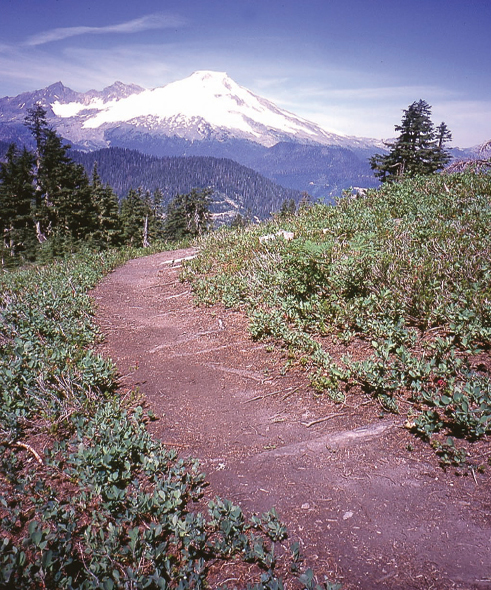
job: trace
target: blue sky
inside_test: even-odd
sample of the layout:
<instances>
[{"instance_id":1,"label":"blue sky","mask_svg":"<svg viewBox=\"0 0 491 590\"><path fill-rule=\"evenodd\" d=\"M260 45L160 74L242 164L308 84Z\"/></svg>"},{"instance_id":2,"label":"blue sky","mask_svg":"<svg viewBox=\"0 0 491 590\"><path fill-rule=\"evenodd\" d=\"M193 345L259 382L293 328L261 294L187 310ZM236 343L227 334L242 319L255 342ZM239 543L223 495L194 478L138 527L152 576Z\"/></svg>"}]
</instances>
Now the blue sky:
<instances>
[{"instance_id":1,"label":"blue sky","mask_svg":"<svg viewBox=\"0 0 491 590\"><path fill-rule=\"evenodd\" d=\"M491 0L143 0L128 2L114 0L3 0L0 10L0 96L14 96L22 92L41 88L60 80L74 90L102 89L117 80L152 88L186 77L196 70L225 71L238 83L299 115L316 122L331 131L360 136L386 138L394 137L394 125L400 123L403 109L421 98L431 104L434 124L445 121L453 134L453 146L468 147L491 139Z\"/></svg>"}]
</instances>

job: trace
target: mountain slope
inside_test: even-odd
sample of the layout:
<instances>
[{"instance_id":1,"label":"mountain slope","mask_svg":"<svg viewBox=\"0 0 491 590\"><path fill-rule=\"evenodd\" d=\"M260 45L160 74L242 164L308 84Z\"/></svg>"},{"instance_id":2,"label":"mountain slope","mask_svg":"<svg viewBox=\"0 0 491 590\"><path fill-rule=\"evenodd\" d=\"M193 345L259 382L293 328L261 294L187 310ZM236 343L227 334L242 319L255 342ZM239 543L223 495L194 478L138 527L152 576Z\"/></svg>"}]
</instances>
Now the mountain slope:
<instances>
[{"instance_id":1,"label":"mountain slope","mask_svg":"<svg viewBox=\"0 0 491 590\"><path fill-rule=\"evenodd\" d=\"M106 131L127 124L145 133L169 137L177 137L193 141L210 140L244 139L269 147L281 141L288 141L358 148L380 146L381 142L368 139L343 136L326 131L318 125L280 108L270 101L255 94L235 82L223 72L197 71L187 78L158 88L146 90L136 85L126 85L118 82L100 92L93 90L83 93L75 92L59 82L41 90L22 94L13 98L7 97L0 99L0 124L21 123L29 108L39 101L47 110L49 120L65 138L75 143L96 139L108 146L105 136Z\"/></svg>"},{"instance_id":2,"label":"mountain slope","mask_svg":"<svg viewBox=\"0 0 491 590\"><path fill-rule=\"evenodd\" d=\"M145 132L196 141L214 139L219 141L231 138L244 139L269 147L281 141L290 141L331 145L350 145L360 141L334 134L324 130L318 125L279 108L270 101L256 95L236 83L223 72L198 71L185 79L162 87L133 93L123 97L117 96L113 100L103 101L98 97L82 100L67 101L64 97L50 104L56 117L81 123L84 131L97 130L102 131L121 124L129 124Z\"/></svg>"}]
</instances>

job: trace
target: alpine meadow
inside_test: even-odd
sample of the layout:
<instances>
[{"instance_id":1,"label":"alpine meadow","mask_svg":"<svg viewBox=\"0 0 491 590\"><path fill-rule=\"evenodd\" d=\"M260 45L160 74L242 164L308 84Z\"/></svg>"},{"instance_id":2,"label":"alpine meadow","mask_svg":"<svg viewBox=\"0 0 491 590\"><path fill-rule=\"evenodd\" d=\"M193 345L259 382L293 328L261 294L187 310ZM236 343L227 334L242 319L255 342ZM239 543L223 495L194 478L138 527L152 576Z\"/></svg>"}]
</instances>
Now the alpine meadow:
<instances>
[{"instance_id":1,"label":"alpine meadow","mask_svg":"<svg viewBox=\"0 0 491 590\"><path fill-rule=\"evenodd\" d=\"M163 162L116 146L74 155L40 102L27 111L24 123L30 142L10 144L0 165L0 390L0 588L68 590L247 588L251 590L349 590L351 571L345 571L342 586L333 575L317 570L308 545L301 545L302 530L289 532L274 508L248 516L237 502L210 491L198 459L187 457L185 441L175 449L151 434L150 424L157 419L145 394L145 384L123 393L118 365L97 352L108 326L101 327L91 290L115 269L138 257L193 246L192 255L179 259L179 281L191 291L195 307L189 313L226 309L247 320L248 337L281 358L277 393L283 393L280 377L288 373L314 398L324 416L305 428L356 409L375 420L389 416L410 441L403 450L405 461L412 461L416 444L429 465L475 486L474 494L485 499L491 464L491 165L488 141L479 152L457 163L447 145L452 137L446 124L433 125L429 103L421 99L405 109L396 140L358 147L365 156L359 179L371 168L370 188L346 186L332 203L291 187L281 189L226 160L190 158L200 180L212 169L217 178L178 192L182 162ZM266 148L307 154L329 149L309 136L327 141L325 132L279 110L277 130L250 121L244 136L273 133L278 142ZM96 135L99 143L116 133L141 140L129 125ZM303 142L288 142L285 120L301 129ZM257 151L267 161L275 153L247 143L248 158ZM81 96L54 108L71 116ZM98 156L106 173L119 180L119 192L102 178ZM235 200L223 193L230 169ZM354 515L348 508L330 520L346 522ZM151 186L140 185L149 161ZM231 207L221 216L216 194ZM414 588L430 587L430 577L415 581ZM266 205L250 186L270 194ZM236 187L254 179L240 199ZM112 116L110 108L95 112L83 116ZM306 513L317 499L308 497L301 507ZM223 149L238 143L220 135ZM379 571L381 583L396 580ZM136 86L136 95L155 96ZM196 118L193 134L204 127ZM261 390L253 401L268 397ZM223 580L221 571L234 573Z\"/></svg>"}]
</instances>

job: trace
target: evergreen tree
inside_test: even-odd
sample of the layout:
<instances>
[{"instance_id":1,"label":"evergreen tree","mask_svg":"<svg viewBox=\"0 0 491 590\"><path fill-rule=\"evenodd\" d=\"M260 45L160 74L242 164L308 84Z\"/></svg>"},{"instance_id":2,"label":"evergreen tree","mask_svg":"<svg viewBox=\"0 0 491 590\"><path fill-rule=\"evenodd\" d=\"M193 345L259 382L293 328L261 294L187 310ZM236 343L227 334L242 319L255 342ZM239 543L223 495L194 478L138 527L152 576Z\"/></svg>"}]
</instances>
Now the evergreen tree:
<instances>
[{"instance_id":1,"label":"evergreen tree","mask_svg":"<svg viewBox=\"0 0 491 590\"><path fill-rule=\"evenodd\" d=\"M439 166L437 170L442 168L448 164L452 158L449 152L445 148L445 143L452 141L452 135L446 124L443 121L436 129L436 146L435 155Z\"/></svg>"},{"instance_id":2,"label":"evergreen tree","mask_svg":"<svg viewBox=\"0 0 491 590\"><path fill-rule=\"evenodd\" d=\"M389 153L385 155L377 154L370 159L370 164L375 175L383 182L390 182L398 180L403 176L410 176L431 174L442 168L450 161L451 157L445 149L444 144L451 139L451 135L445 123L441 124L436 130L431 120L431 108L423 99L412 104L405 110L401 125L395 126L395 130L401 133L395 142L386 144L390 149Z\"/></svg>"},{"instance_id":3,"label":"evergreen tree","mask_svg":"<svg viewBox=\"0 0 491 590\"><path fill-rule=\"evenodd\" d=\"M152 244L163 237L164 212L163 203L163 194L160 188L157 188L151 196L149 191L147 191L145 199L149 217L148 222L148 239Z\"/></svg>"},{"instance_id":4,"label":"evergreen tree","mask_svg":"<svg viewBox=\"0 0 491 590\"><path fill-rule=\"evenodd\" d=\"M36 104L33 108L28 110L28 114L25 119L25 124L31 132L36 144L35 153L35 166L34 170L35 192L35 199L33 209L33 216L36 229L36 235L39 243L43 243L47 238L46 233L50 231L51 227L49 217L49 201L43 193L43 189L38 176L40 171L42 171L42 160L46 135L49 130L46 119L46 111L40 104Z\"/></svg>"},{"instance_id":5,"label":"evergreen tree","mask_svg":"<svg viewBox=\"0 0 491 590\"><path fill-rule=\"evenodd\" d=\"M4 254L8 254L12 262L17 262L19 258L28 259L33 259L36 245L35 235L31 209L34 197L33 176L32 170L34 162L34 156L24 148L20 153L13 143L7 151L5 163L0 163L0 230L2 234L2 258L3 264L7 263Z\"/></svg>"},{"instance_id":6,"label":"evergreen tree","mask_svg":"<svg viewBox=\"0 0 491 590\"><path fill-rule=\"evenodd\" d=\"M97 219L97 228L94 234L94 241L98 244L108 246L117 246L121 240L121 226L119 214L119 206L117 196L109 185L103 185L97 169L97 164L94 165L91 186L92 199Z\"/></svg>"},{"instance_id":7,"label":"evergreen tree","mask_svg":"<svg viewBox=\"0 0 491 590\"><path fill-rule=\"evenodd\" d=\"M147 247L163 237L162 193L158 188L152 196L149 190L142 194L141 188L137 191L132 188L123 200L121 204L121 212L120 216L123 239L125 243L141 247Z\"/></svg>"},{"instance_id":8,"label":"evergreen tree","mask_svg":"<svg viewBox=\"0 0 491 590\"><path fill-rule=\"evenodd\" d=\"M206 188L200 191L197 189L192 189L191 193L178 195L168 204L164 223L163 232L166 239L173 240L177 240L187 237L196 237L203 234L210 228L211 221L210 205L211 201L212 189Z\"/></svg>"},{"instance_id":9,"label":"evergreen tree","mask_svg":"<svg viewBox=\"0 0 491 590\"><path fill-rule=\"evenodd\" d=\"M242 229L248 226L250 222L250 220L248 217L244 216L239 213L236 213L229 226L233 229Z\"/></svg>"},{"instance_id":10,"label":"evergreen tree","mask_svg":"<svg viewBox=\"0 0 491 590\"><path fill-rule=\"evenodd\" d=\"M143 246L145 239L144 233L145 229L145 219L148 213L140 191L131 189L126 197L122 200L120 217L121 221L122 234L124 243L138 247Z\"/></svg>"},{"instance_id":11,"label":"evergreen tree","mask_svg":"<svg viewBox=\"0 0 491 590\"><path fill-rule=\"evenodd\" d=\"M53 253L63 253L57 249L70 249L74 243L89 240L97 229L97 218L88 178L82 166L75 163L66 155L70 146L63 144L62 138L47 125L46 112L40 104L29 110L26 123L36 141L36 149L34 217L38 241L42 243L51 236L56 245Z\"/></svg>"},{"instance_id":12,"label":"evergreen tree","mask_svg":"<svg viewBox=\"0 0 491 590\"><path fill-rule=\"evenodd\" d=\"M282 204L281 208L278 215L280 219L286 218L295 215L296 211L296 204L293 198L289 198L291 199L285 199Z\"/></svg>"}]
</instances>

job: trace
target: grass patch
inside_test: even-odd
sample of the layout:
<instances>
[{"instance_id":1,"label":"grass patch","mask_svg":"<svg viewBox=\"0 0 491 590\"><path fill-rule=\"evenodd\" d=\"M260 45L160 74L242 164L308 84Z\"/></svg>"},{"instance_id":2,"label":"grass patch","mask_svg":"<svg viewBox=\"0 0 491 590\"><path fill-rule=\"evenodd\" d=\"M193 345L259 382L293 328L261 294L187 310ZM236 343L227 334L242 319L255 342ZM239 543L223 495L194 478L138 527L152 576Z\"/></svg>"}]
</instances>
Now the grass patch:
<instances>
[{"instance_id":1,"label":"grass patch","mask_svg":"<svg viewBox=\"0 0 491 590\"><path fill-rule=\"evenodd\" d=\"M250 330L253 338L271 338L302 360L317 393L342 403L355 387L376 399L385 411L407 414L407 426L426 439L447 435L472 441L486 437L491 431L491 391L489 350L491 337L491 180L489 173L466 173L415 178L368 192L365 198L342 197L336 206L317 205L285 220L234 232L223 230L202 239L200 256L186 267L184 278L192 282L197 303L209 304L217 302L246 312L250 319ZM294 232L296 239L260 241L260 235L277 233L281 229Z\"/></svg>"}]
</instances>

